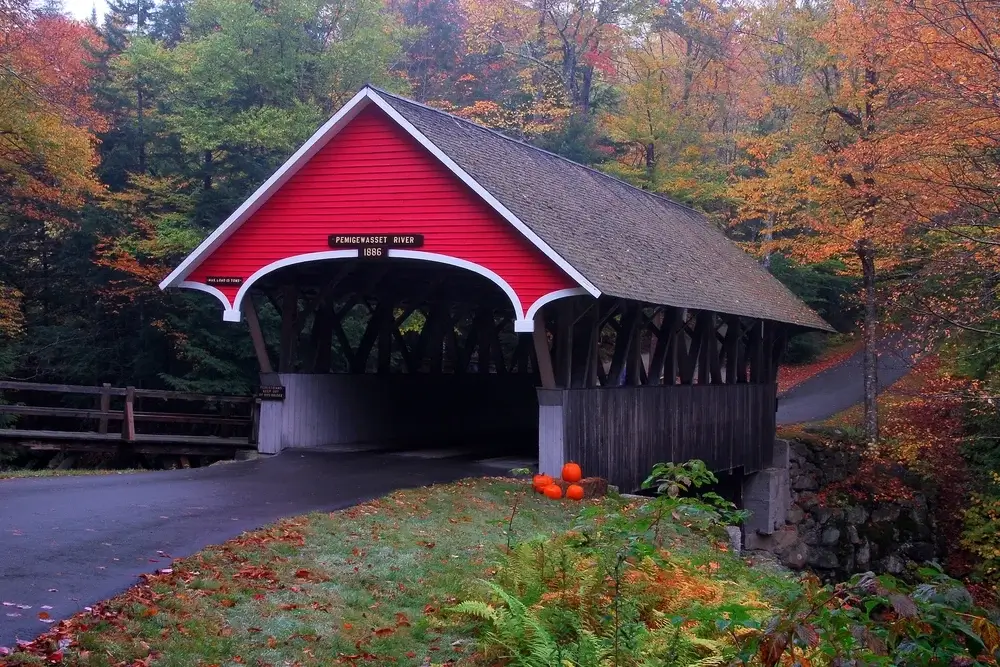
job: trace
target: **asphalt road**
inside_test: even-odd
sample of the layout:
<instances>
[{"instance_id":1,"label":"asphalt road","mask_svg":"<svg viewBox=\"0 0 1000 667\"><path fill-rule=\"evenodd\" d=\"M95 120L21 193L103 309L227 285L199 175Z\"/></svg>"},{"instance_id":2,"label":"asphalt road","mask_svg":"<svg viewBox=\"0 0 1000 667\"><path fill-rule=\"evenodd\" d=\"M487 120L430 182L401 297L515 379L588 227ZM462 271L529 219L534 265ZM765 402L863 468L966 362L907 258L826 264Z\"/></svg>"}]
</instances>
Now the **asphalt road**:
<instances>
[{"instance_id":1,"label":"asphalt road","mask_svg":"<svg viewBox=\"0 0 1000 667\"><path fill-rule=\"evenodd\" d=\"M498 472L475 463L453 459L423 459L373 453L311 453L288 451L274 458L188 470L101 476L0 480L0 603L0 646L12 646L17 639L30 640L50 627L37 618L44 604L53 619L65 618L100 600L110 598L133 585L140 574L169 566L171 557L183 557L285 516L342 508L403 488Z\"/></svg>"},{"instance_id":2,"label":"asphalt road","mask_svg":"<svg viewBox=\"0 0 1000 667\"><path fill-rule=\"evenodd\" d=\"M794 424L821 421L863 401L862 351L860 351L842 363L806 380L779 397L777 416L777 424ZM912 366L915 350L899 344L895 341L887 340L878 347L878 377L880 390L890 386L907 373Z\"/></svg>"}]
</instances>

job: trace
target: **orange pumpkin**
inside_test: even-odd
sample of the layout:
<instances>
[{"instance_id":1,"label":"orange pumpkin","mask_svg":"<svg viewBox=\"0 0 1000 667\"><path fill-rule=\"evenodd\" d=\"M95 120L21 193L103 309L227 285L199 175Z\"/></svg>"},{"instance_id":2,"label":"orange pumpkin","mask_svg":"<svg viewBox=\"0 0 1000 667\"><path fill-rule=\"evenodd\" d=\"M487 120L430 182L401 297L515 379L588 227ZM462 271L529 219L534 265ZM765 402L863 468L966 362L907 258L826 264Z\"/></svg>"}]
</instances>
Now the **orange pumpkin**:
<instances>
[{"instance_id":1,"label":"orange pumpkin","mask_svg":"<svg viewBox=\"0 0 1000 667\"><path fill-rule=\"evenodd\" d=\"M566 491L566 498L577 501L584 499L584 490L582 486L575 484L571 484Z\"/></svg>"},{"instance_id":2,"label":"orange pumpkin","mask_svg":"<svg viewBox=\"0 0 1000 667\"><path fill-rule=\"evenodd\" d=\"M569 483L574 484L582 479L582 471L580 466L574 462L567 462L562 469L562 479Z\"/></svg>"},{"instance_id":3,"label":"orange pumpkin","mask_svg":"<svg viewBox=\"0 0 1000 667\"><path fill-rule=\"evenodd\" d=\"M551 476L541 474L533 476L533 487L537 493L543 493L546 487L552 484L554 480Z\"/></svg>"},{"instance_id":4,"label":"orange pumpkin","mask_svg":"<svg viewBox=\"0 0 1000 667\"><path fill-rule=\"evenodd\" d=\"M559 500L562 496L562 490L560 486L554 483L544 488L544 495L549 498L555 500Z\"/></svg>"}]
</instances>

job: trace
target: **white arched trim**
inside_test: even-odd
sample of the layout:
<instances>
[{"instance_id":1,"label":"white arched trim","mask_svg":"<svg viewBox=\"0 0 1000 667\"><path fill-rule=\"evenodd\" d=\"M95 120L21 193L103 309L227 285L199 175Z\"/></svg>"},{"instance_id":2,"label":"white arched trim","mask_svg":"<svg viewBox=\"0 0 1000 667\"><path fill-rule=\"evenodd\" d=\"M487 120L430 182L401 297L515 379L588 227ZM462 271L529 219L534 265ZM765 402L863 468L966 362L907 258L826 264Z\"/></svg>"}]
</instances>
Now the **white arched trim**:
<instances>
[{"instance_id":1,"label":"white arched trim","mask_svg":"<svg viewBox=\"0 0 1000 667\"><path fill-rule=\"evenodd\" d=\"M231 310L231 305L227 296L220 290L213 286L198 282L192 281L182 281L177 287L196 290L210 294L218 299L222 304L226 311Z\"/></svg>"},{"instance_id":2,"label":"white arched trim","mask_svg":"<svg viewBox=\"0 0 1000 667\"><path fill-rule=\"evenodd\" d=\"M574 296L590 295L589 291L581 287L563 289L550 292L542 296L533 303L528 310L525 318L529 321L533 322L535 316L542 307L551 302L557 300Z\"/></svg>"},{"instance_id":3,"label":"white arched trim","mask_svg":"<svg viewBox=\"0 0 1000 667\"><path fill-rule=\"evenodd\" d=\"M333 259L358 258L358 250L354 249L334 250L309 253L287 257L269 264L259 269L244 281L236 295L231 309L226 311L223 317L224 321L233 322L239 322L241 318L241 305L244 298L253 284L265 275L285 267L298 264Z\"/></svg>"},{"instance_id":4,"label":"white arched trim","mask_svg":"<svg viewBox=\"0 0 1000 667\"><path fill-rule=\"evenodd\" d=\"M462 259L437 253L399 249L390 249L388 253L390 258L410 259L440 263L460 268L476 273L497 285L504 291L511 303L515 314L515 330L526 323L532 327L523 331L533 331L533 323L525 318L524 311L520 298L510 284L495 272L481 265Z\"/></svg>"}]
</instances>

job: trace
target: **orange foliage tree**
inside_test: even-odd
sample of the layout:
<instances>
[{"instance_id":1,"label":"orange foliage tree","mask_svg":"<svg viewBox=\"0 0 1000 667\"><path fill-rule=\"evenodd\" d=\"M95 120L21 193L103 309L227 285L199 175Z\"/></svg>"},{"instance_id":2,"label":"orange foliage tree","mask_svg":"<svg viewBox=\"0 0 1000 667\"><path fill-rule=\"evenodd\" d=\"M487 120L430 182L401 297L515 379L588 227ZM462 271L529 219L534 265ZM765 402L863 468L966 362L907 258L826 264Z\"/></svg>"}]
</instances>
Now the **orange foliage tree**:
<instances>
[{"instance_id":1,"label":"orange foliage tree","mask_svg":"<svg viewBox=\"0 0 1000 667\"><path fill-rule=\"evenodd\" d=\"M0 1L0 233L6 241L4 247L9 272L0 272L0 334L12 335L20 332L22 316L19 301L22 293L18 257L26 257L35 262L44 261L44 252L34 246L59 237L68 224L67 213L81 207L88 197L100 194L102 189L93 172L97 163L94 132L104 128L104 120L94 109L90 93L92 50L100 41L90 28L57 15L36 15L25 0Z\"/></svg>"},{"instance_id":2,"label":"orange foliage tree","mask_svg":"<svg viewBox=\"0 0 1000 667\"><path fill-rule=\"evenodd\" d=\"M914 90L898 57L898 44L889 38L901 10L891 2L834 0L824 13L808 8L794 9L808 25L784 63L793 62L801 75L783 79L776 70L773 49L759 53L759 67L772 75L765 78L765 103L758 105L762 120L779 112L781 122L743 140L747 169L733 190L744 203L740 218L767 220L766 242L813 262L836 257L861 274L863 289L865 436L872 443L878 438L876 341L884 307L877 290L878 276L901 267L912 258L912 248L904 242L923 217L933 218L947 211L944 200L927 195L927 185L915 176L928 160L916 138L928 131L922 115L903 102Z\"/></svg>"}]
</instances>

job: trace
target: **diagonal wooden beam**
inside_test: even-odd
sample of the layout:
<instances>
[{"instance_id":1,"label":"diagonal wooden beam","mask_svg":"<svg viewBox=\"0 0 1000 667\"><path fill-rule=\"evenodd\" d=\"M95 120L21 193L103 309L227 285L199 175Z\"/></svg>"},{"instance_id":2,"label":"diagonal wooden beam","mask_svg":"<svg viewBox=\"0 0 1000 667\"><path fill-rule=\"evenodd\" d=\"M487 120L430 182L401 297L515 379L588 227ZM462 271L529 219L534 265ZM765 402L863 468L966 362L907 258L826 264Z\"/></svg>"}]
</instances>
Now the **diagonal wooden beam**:
<instances>
[{"instance_id":1,"label":"diagonal wooden beam","mask_svg":"<svg viewBox=\"0 0 1000 667\"><path fill-rule=\"evenodd\" d=\"M267 349L263 334L259 321L256 305L253 296L252 291L244 301L244 312L247 322L255 352L260 368L260 373L273 374L273 369Z\"/></svg>"},{"instance_id":2,"label":"diagonal wooden beam","mask_svg":"<svg viewBox=\"0 0 1000 667\"><path fill-rule=\"evenodd\" d=\"M379 335L385 311L392 312L388 300L383 299L378 301L370 316L364 333L356 351L351 365L353 373L365 373L368 359Z\"/></svg>"},{"instance_id":3,"label":"diagonal wooden beam","mask_svg":"<svg viewBox=\"0 0 1000 667\"><path fill-rule=\"evenodd\" d=\"M681 308L667 307L662 310L662 319L658 329L656 343L650 361L648 384L653 385L661 385L667 353L681 323ZM668 384L673 384L671 379Z\"/></svg>"},{"instance_id":4,"label":"diagonal wooden beam","mask_svg":"<svg viewBox=\"0 0 1000 667\"><path fill-rule=\"evenodd\" d=\"M539 308L534 317L534 330L532 334L536 368L538 372L540 387L548 389L556 389L556 383L551 354L546 333L545 319L542 313L545 308Z\"/></svg>"},{"instance_id":5,"label":"diagonal wooden beam","mask_svg":"<svg viewBox=\"0 0 1000 667\"><path fill-rule=\"evenodd\" d=\"M608 374L608 380L612 386L617 386L635 336L635 332L638 328L640 319L638 305L627 305L621 317L621 321L615 337L615 347L610 368Z\"/></svg>"}]
</instances>

